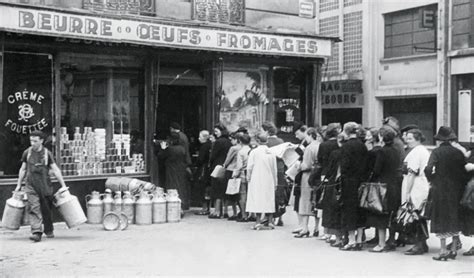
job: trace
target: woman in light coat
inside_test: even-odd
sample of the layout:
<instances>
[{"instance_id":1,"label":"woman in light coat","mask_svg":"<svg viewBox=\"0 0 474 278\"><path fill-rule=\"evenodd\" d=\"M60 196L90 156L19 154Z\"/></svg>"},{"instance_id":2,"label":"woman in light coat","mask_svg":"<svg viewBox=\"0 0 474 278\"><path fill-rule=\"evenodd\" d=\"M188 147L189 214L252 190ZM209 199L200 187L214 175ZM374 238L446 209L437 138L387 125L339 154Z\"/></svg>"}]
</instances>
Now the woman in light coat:
<instances>
[{"instance_id":1,"label":"woman in light coat","mask_svg":"<svg viewBox=\"0 0 474 278\"><path fill-rule=\"evenodd\" d=\"M247 165L248 189L246 211L250 213L257 213L257 223L252 229L259 230L264 227L261 223L267 213L268 221L268 227L273 230L273 214L275 211L275 189L277 182L277 169L276 156L271 153L267 145L268 136L262 133L257 135L257 142L259 146L250 152Z\"/></svg>"}]
</instances>

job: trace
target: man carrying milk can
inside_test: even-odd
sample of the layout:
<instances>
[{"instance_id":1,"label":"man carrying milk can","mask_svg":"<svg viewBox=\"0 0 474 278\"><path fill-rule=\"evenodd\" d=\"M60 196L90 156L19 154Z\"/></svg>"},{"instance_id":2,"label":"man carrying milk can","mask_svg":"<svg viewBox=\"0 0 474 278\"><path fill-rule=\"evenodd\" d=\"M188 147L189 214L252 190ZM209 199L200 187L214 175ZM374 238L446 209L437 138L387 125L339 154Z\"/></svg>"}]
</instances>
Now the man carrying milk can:
<instances>
[{"instance_id":1,"label":"man carrying milk can","mask_svg":"<svg viewBox=\"0 0 474 278\"><path fill-rule=\"evenodd\" d=\"M22 158L22 165L19 171L19 176L17 184L16 191L20 190L24 178L26 177L25 193L27 194L27 211L31 227L32 236L29 238L35 242L41 241L43 231L47 238L54 238L52 216L53 189L49 175L50 169L59 182L62 188L66 187L62 176L60 170L56 164L50 151L43 146L45 135L42 131L35 131L29 134L31 147L24 151ZM44 224L44 231L41 225Z\"/></svg>"}]
</instances>

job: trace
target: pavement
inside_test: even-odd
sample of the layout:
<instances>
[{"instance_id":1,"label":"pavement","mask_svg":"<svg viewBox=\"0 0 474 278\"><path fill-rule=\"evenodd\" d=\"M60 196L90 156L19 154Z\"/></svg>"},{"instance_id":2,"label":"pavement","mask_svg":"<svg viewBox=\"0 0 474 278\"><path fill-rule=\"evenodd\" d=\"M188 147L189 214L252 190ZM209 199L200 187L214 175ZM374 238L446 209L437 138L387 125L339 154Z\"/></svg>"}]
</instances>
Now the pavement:
<instances>
[{"instance_id":1,"label":"pavement","mask_svg":"<svg viewBox=\"0 0 474 278\"><path fill-rule=\"evenodd\" d=\"M429 241L430 249L429 254L418 256L406 256L401 253L410 247L398 248L396 252L382 253L371 253L367 251L340 251L313 237L301 239L293 238L291 232L296 226L296 215L291 211L284 216L285 226L270 230L257 231L251 230L252 223L238 223L233 221L208 219L204 216L197 216L190 212L178 223L157 224L145 226L131 225L124 231L105 231L101 225L85 224L69 230L63 222L55 224L55 239L44 238L39 244L28 241L29 227L22 227L19 231L0 230L0 277L47 277L68 276L78 277L101 276L197 276L368 276L437 276L474 277L474 257L463 257L460 253L456 259L445 262L432 261L432 257L439 252L439 240L432 235ZM470 248L474 239L462 238L464 249Z\"/></svg>"}]
</instances>

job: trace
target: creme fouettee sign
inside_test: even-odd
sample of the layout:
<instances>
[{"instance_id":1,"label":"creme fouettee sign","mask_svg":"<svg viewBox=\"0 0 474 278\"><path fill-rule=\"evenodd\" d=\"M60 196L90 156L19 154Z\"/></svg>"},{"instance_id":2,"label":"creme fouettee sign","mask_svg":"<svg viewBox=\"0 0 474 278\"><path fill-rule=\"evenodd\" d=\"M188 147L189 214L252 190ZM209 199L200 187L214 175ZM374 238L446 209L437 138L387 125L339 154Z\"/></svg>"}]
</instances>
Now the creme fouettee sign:
<instances>
[{"instance_id":1,"label":"creme fouettee sign","mask_svg":"<svg viewBox=\"0 0 474 278\"><path fill-rule=\"evenodd\" d=\"M41 106L45 105L44 102L45 98L42 94L24 89L25 90L16 92L7 96L6 100L11 107L10 116L6 121L4 125L5 128L15 133L22 134L27 134L37 130L42 130L48 126L48 122L46 118L42 116L41 110L42 112Z\"/></svg>"},{"instance_id":2,"label":"creme fouettee sign","mask_svg":"<svg viewBox=\"0 0 474 278\"><path fill-rule=\"evenodd\" d=\"M85 39L153 45L192 49L197 49L232 52L241 52L268 55L277 55L311 57L327 57L331 55L331 41L327 39L320 39L316 38L231 31L197 27L179 26L168 24L159 24L135 20L80 15L42 10L28 9L0 5L0 30L35 34Z\"/></svg>"}]
</instances>

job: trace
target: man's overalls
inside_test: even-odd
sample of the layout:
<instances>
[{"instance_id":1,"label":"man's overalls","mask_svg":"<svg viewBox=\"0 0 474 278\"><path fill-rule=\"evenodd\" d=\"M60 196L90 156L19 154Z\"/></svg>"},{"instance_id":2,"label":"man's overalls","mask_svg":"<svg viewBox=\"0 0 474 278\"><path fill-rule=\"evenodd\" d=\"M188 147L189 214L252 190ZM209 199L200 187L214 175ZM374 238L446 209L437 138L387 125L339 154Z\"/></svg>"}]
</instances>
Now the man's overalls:
<instances>
[{"instance_id":1,"label":"man's overalls","mask_svg":"<svg viewBox=\"0 0 474 278\"><path fill-rule=\"evenodd\" d=\"M52 213L53 191L49 175L48 154L48 150L43 147L44 155L39 161L32 154L33 151L31 147L27 150L28 152L26 161L27 165L27 176L25 190L27 197L27 211L29 215L29 219L31 226L31 233L43 233L42 224L44 224L44 233L49 234L53 232Z\"/></svg>"}]
</instances>

